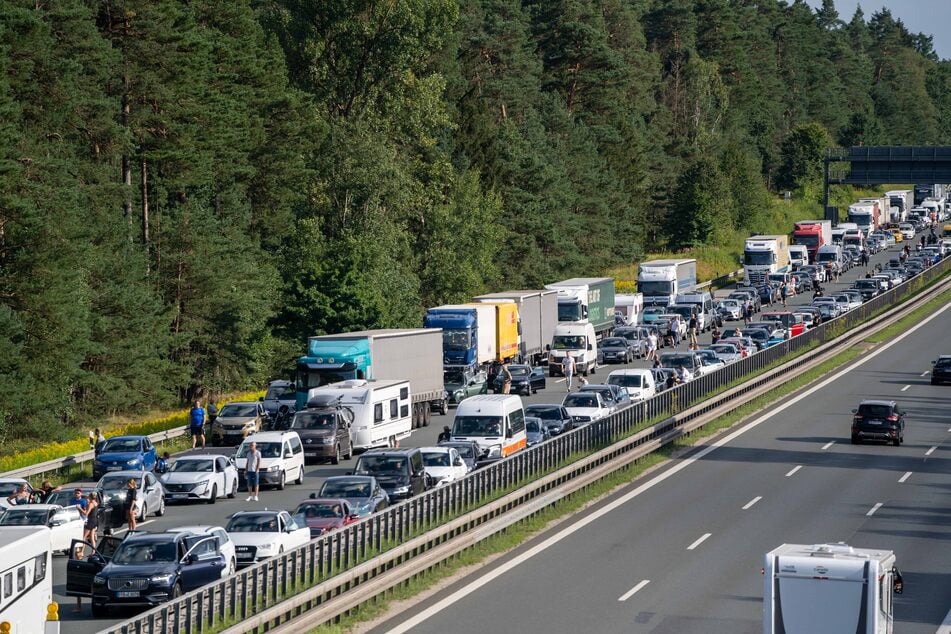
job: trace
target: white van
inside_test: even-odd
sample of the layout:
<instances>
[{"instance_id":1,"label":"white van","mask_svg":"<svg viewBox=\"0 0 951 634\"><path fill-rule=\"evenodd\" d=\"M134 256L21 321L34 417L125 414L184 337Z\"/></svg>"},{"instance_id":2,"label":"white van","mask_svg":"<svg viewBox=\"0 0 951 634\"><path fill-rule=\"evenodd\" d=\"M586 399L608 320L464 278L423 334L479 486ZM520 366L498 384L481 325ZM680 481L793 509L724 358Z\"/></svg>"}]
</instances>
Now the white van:
<instances>
[{"instance_id":1,"label":"white van","mask_svg":"<svg viewBox=\"0 0 951 634\"><path fill-rule=\"evenodd\" d=\"M713 297L709 291L697 291L676 295L675 304L692 304L697 306L698 310L698 327L701 332L707 330L711 329L715 320L714 315Z\"/></svg>"},{"instance_id":2,"label":"white van","mask_svg":"<svg viewBox=\"0 0 951 634\"><path fill-rule=\"evenodd\" d=\"M451 433L451 441L476 441L483 454L482 459L497 459L506 457L526 448L527 440L524 411L522 401L518 395L476 395L461 402L456 410Z\"/></svg>"},{"instance_id":3,"label":"white van","mask_svg":"<svg viewBox=\"0 0 951 634\"><path fill-rule=\"evenodd\" d=\"M350 429L352 447L356 450L366 450L371 448L387 446L396 447L399 440L410 437L412 430L410 382L406 380L374 380L352 379L308 390L308 403L316 395L335 396L340 398L339 404L353 413L353 422Z\"/></svg>"},{"instance_id":4,"label":"white van","mask_svg":"<svg viewBox=\"0 0 951 634\"><path fill-rule=\"evenodd\" d=\"M653 397L656 393L656 387L653 373L648 369L619 369L611 372L608 377L606 383L610 385L617 385L626 388L630 397L632 402L639 402Z\"/></svg>"},{"instance_id":5,"label":"white van","mask_svg":"<svg viewBox=\"0 0 951 634\"><path fill-rule=\"evenodd\" d=\"M304 452L301 440L296 431L275 431L273 432L262 432L249 435L239 447L235 457L235 462L239 472L239 486L246 487L245 473L248 453L252 442L257 443L257 449L262 455L259 473L259 486L273 486L280 490L284 489L286 482L290 480L297 484L302 484L304 475Z\"/></svg>"},{"instance_id":6,"label":"white van","mask_svg":"<svg viewBox=\"0 0 951 634\"><path fill-rule=\"evenodd\" d=\"M549 368L549 376L563 375L562 364L566 354L570 354L575 360L575 375L582 374L586 376L590 373L595 374L597 365L597 337L592 323L575 324L564 323L556 325L554 332L548 360Z\"/></svg>"}]
</instances>

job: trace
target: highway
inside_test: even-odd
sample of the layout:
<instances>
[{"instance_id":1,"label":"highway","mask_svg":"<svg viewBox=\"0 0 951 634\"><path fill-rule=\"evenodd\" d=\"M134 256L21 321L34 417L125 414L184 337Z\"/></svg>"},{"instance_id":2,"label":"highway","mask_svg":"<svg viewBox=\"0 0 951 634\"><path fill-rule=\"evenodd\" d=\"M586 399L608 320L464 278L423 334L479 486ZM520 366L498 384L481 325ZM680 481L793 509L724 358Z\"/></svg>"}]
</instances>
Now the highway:
<instances>
[{"instance_id":1,"label":"highway","mask_svg":"<svg viewBox=\"0 0 951 634\"><path fill-rule=\"evenodd\" d=\"M602 632L668 634L762 633L761 611L763 554L783 543L814 543L843 541L855 546L895 550L905 581L905 594L896 597L896 632L933 634L951 609L951 531L950 388L928 384L929 363L941 352L951 352L946 326L950 307L884 351L839 372L808 392L790 396L764 415L634 483L572 519L535 538L471 576L458 581L421 604L380 625L374 632L484 632L487 624L503 624L507 632ZM906 439L902 447L849 444L850 412L862 398L896 398L907 411Z\"/></svg>"},{"instance_id":2,"label":"highway","mask_svg":"<svg viewBox=\"0 0 951 634\"><path fill-rule=\"evenodd\" d=\"M308 465L303 486L289 484L285 491L265 490L261 492L260 502L245 502L245 496L240 494L235 500L221 499L216 505L194 504L169 506L164 518L151 517L139 524L140 528L150 531L159 531L178 526L198 524L226 525L228 517L237 510L252 508L283 508L291 511L313 491L317 490L326 477L344 474L353 469L354 459L337 465ZM74 611L75 600L65 596L65 579L66 557L57 554L53 559L54 588L55 598L63 607L61 613L63 634L90 634L99 631L112 623L134 615L134 611L118 611L108 620L92 619L87 600L79 612ZM444 425L451 425L453 413L451 409L447 416L433 415L430 427L415 430L411 437L402 441L402 446L426 446L436 444L436 437ZM565 390L564 379L549 377L547 389L523 399L525 403L561 403ZM833 289L849 287L853 281L864 274L864 269L856 268L843 275L839 283L823 284L827 294ZM611 370L626 367L648 367L648 362L636 361L629 366L613 365L599 368L596 375L587 377L592 384L603 381ZM681 499L677 497L671 511L683 506L692 508L692 493ZM884 262L898 250L895 246L891 249L873 256L872 262ZM675 531L690 525L671 518L665 526L665 531ZM790 305L809 303L812 293L791 298ZM234 448L209 448L204 453L232 453ZM95 482L70 483L64 487L81 486L91 489ZM701 343L710 343L709 334L701 335ZM679 349L686 349L682 343Z\"/></svg>"}]
</instances>

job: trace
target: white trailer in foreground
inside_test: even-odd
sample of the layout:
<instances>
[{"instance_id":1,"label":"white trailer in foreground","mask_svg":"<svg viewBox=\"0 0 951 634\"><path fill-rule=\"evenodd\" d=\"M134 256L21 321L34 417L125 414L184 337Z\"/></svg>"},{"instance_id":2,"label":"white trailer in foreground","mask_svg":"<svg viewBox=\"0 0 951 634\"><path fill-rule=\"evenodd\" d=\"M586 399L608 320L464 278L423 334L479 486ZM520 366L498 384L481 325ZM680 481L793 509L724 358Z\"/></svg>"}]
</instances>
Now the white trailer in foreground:
<instances>
[{"instance_id":1,"label":"white trailer in foreground","mask_svg":"<svg viewBox=\"0 0 951 634\"><path fill-rule=\"evenodd\" d=\"M902 576L895 565L896 557L893 551L853 548L843 543L812 545L785 544L766 554L764 572L763 634L893 634L893 608L892 593L901 594L903 586Z\"/></svg>"}]
</instances>

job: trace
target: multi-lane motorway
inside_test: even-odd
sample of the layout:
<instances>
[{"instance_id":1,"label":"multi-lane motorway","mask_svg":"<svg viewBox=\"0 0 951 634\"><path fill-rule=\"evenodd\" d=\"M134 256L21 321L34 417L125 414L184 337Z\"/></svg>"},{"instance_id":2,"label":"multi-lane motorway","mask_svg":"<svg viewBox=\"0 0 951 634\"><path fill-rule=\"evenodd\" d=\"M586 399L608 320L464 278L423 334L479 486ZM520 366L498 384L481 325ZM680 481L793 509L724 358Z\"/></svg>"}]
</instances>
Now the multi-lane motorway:
<instances>
[{"instance_id":1,"label":"multi-lane motorway","mask_svg":"<svg viewBox=\"0 0 951 634\"><path fill-rule=\"evenodd\" d=\"M782 543L814 543L843 541L856 546L896 550L905 581L905 593L896 599L896 632L934 634L951 607L951 460L951 387L929 385L928 371L937 351L951 352L947 329L951 306L901 340L839 372L812 389L790 397L731 434L684 457L531 542L376 628L380 632L484 632L488 623L515 632L609 632L665 634L761 633L762 555ZM901 446L849 444L850 411L862 398L896 398L908 412L905 444Z\"/></svg>"},{"instance_id":2,"label":"multi-lane motorway","mask_svg":"<svg viewBox=\"0 0 951 634\"><path fill-rule=\"evenodd\" d=\"M616 545L598 553L582 548L583 556L579 556L578 561L589 562L582 566L576 566L573 556L564 560L563 574L556 571L548 581L558 580L556 592L550 593L550 583L541 584L547 591L536 593L533 588L521 589L514 595L535 604L525 612L535 618L543 618L549 611L536 609L541 605L558 604L562 597L601 597L611 608L616 607L612 602L635 605L635 596L647 596L657 592L658 587L664 584L663 577L660 572L644 573L615 596L615 588L604 585L610 575L616 575L616 581L623 585L633 573L648 562L639 560L628 561L623 557L615 557L618 553ZM663 496L670 501L668 505L649 514L635 512L621 522L624 529L617 533L617 544L635 544L654 561L661 566L663 549L652 541L655 536L669 538L678 535L692 543L707 533L712 534L690 552L720 548L707 542L715 543L714 536L722 530L722 522L732 518L741 519L753 517L752 510L766 507L766 496L756 492L742 502L741 506L758 495L763 498L746 511L723 507L721 520L702 522L699 517L695 520L689 518L704 509L710 509L707 501L715 498L712 491L685 486ZM304 486L289 485L285 491L263 491L258 503L246 502L240 494L236 500L221 500L215 505L198 505L170 506L165 516L140 523L141 529L157 531L177 526L196 524L211 524L226 525L228 516L238 510L248 508L283 508L292 510L313 491L319 487L324 478L345 473L353 468L354 461L345 461L340 466L320 465L308 466ZM124 615L119 612L110 620L96 620L91 618L87 601L80 612L72 612L73 600L64 596L66 558L56 555L53 566L56 598L64 607L61 612L63 634L83 634L97 632ZM741 466L760 463L761 459L766 462L777 462L785 453L774 454L770 449L759 450L758 437L752 434L744 443L751 443L746 450L741 446L729 446L729 452L736 452L736 460L728 460L722 457L732 453L714 453L703 458L704 462ZM443 426L451 424L453 412L446 416L434 416L430 427L418 430L402 444L413 446L423 446L436 444L436 437ZM565 390L563 379L549 379L548 388L530 397L524 399L526 403L557 403L561 401ZM741 482L758 481L741 468L718 476L709 482L716 482L717 491L721 490L720 479L729 475L732 482L728 488L736 488ZM806 527L814 516L813 511L797 506L798 515L791 515L784 511L781 514L787 524ZM827 292L836 288L849 286L856 278L864 274L864 269L855 269L845 275L839 283L825 285ZM853 405L854 398L838 406L838 415L832 417L832 409L823 420L843 420L841 410L847 413ZM624 602L618 602L616 598L645 580L650 581ZM593 382L601 381L613 369L626 366L609 366L599 369L597 375L588 378ZM758 572L764 550L746 561L752 561L757 574L755 582L759 583ZM807 452L808 448L801 443L792 443L790 448L784 447L781 452L796 451ZM748 596L761 597L761 591L758 586L747 584ZM792 298L791 304L808 303L811 295ZM657 622L645 612L637 618L649 620L644 625L656 626ZM720 575L734 575L740 573L721 570L717 574L720 584L728 578ZM806 410L797 405L789 411L794 418ZM839 448L834 445L822 451L824 456L833 455ZM926 364L934 355L922 355L917 361L919 365ZM873 262L887 260L890 254L886 252L875 256ZM209 448L206 452L228 453L228 448ZM715 613L724 609L716 599L708 599L709 603L717 605ZM578 578L577 574L583 570L591 570L591 576ZM553 623L572 622L574 617L562 617ZM637 361L629 367L646 367L647 362ZM910 446L913 436L909 433L903 452ZM799 477L804 480L807 474L798 472L790 478ZM782 537L785 541L796 541L800 538ZM675 567L680 565L679 555L674 562ZM888 359L898 359L894 354L888 354ZM759 525L758 520L752 519L753 527ZM660 631L685 631L675 628L671 630L655 630ZM81 485L91 487L94 483L88 482ZM912 597L911 588L905 597ZM698 530L709 523L709 528ZM720 500L712 505L726 503ZM909 397L914 394L909 387ZM893 455L890 451L886 451L887 456ZM605 622L605 629L610 630L609 626ZM831 536L816 539L831 539ZM615 574L610 572L619 567ZM834 434L828 433L830 440ZM879 450L887 448L875 447ZM850 536L836 538L844 539ZM758 605L752 607L758 610ZM801 538L806 541L814 540Z\"/></svg>"}]
</instances>

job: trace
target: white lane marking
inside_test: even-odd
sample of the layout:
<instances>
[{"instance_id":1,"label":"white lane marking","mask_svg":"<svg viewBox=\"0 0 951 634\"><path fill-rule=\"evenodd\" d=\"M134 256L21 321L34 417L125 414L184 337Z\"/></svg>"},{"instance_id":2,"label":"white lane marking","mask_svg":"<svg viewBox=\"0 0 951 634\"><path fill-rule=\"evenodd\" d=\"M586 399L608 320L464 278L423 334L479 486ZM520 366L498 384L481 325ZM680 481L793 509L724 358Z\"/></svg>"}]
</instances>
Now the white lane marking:
<instances>
[{"instance_id":1,"label":"white lane marking","mask_svg":"<svg viewBox=\"0 0 951 634\"><path fill-rule=\"evenodd\" d=\"M903 392L907 390L912 386L910 385L906 385L899 391Z\"/></svg>"},{"instance_id":2,"label":"white lane marking","mask_svg":"<svg viewBox=\"0 0 951 634\"><path fill-rule=\"evenodd\" d=\"M800 465L798 465L785 474L786 477L790 477L799 471L803 467Z\"/></svg>"},{"instance_id":3,"label":"white lane marking","mask_svg":"<svg viewBox=\"0 0 951 634\"><path fill-rule=\"evenodd\" d=\"M762 499L762 496L757 496L751 500L745 505L742 508L742 510L747 510L753 506L759 501Z\"/></svg>"},{"instance_id":4,"label":"white lane marking","mask_svg":"<svg viewBox=\"0 0 951 634\"><path fill-rule=\"evenodd\" d=\"M932 446L925 454L925 456L929 456L939 447L935 446Z\"/></svg>"},{"instance_id":5,"label":"white lane marking","mask_svg":"<svg viewBox=\"0 0 951 634\"><path fill-rule=\"evenodd\" d=\"M835 442L836 441L830 441L821 448L822 450L826 450L832 446Z\"/></svg>"},{"instance_id":6,"label":"white lane marking","mask_svg":"<svg viewBox=\"0 0 951 634\"><path fill-rule=\"evenodd\" d=\"M919 376L924 377L928 375L930 371L925 371Z\"/></svg>"},{"instance_id":7,"label":"white lane marking","mask_svg":"<svg viewBox=\"0 0 951 634\"><path fill-rule=\"evenodd\" d=\"M699 538L689 546L688 545L687 550L694 550L710 537L713 535L710 533L706 533Z\"/></svg>"},{"instance_id":8,"label":"white lane marking","mask_svg":"<svg viewBox=\"0 0 951 634\"><path fill-rule=\"evenodd\" d=\"M944 619L941 625L936 632L936 634L951 634L951 610L949 610Z\"/></svg>"},{"instance_id":9,"label":"white lane marking","mask_svg":"<svg viewBox=\"0 0 951 634\"><path fill-rule=\"evenodd\" d=\"M877 503L867 512L866 516L870 517L878 510L883 506L883 503Z\"/></svg>"},{"instance_id":10,"label":"white lane marking","mask_svg":"<svg viewBox=\"0 0 951 634\"><path fill-rule=\"evenodd\" d=\"M904 483L911 476L913 472L909 471L904 474L898 481L900 483Z\"/></svg>"},{"instance_id":11,"label":"white lane marking","mask_svg":"<svg viewBox=\"0 0 951 634\"><path fill-rule=\"evenodd\" d=\"M724 446L836 381L898 344L941 315L951 307L950 302L891 341L877 348L796 396L777 405L764 414L659 474L632 490L544 540L535 546L505 562L500 564L448 596L393 627L389 632L393 634L404 634L435 615L544 551L667 480L719 448Z\"/></svg>"},{"instance_id":12,"label":"white lane marking","mask_svg":"<svg viewBox=\"0 0 951 634\"><path fill-rule=\"evenodd\" d=\"M640 582L627 592L618 599L619 602L624 602L644 587L650 583L650 580L645 579Z\"/></svg>"}]
</instances>

